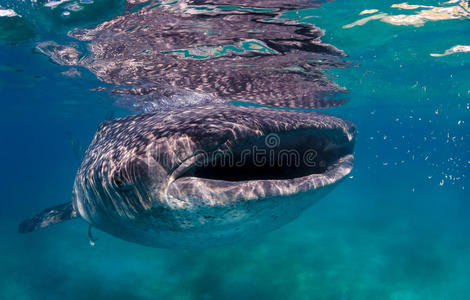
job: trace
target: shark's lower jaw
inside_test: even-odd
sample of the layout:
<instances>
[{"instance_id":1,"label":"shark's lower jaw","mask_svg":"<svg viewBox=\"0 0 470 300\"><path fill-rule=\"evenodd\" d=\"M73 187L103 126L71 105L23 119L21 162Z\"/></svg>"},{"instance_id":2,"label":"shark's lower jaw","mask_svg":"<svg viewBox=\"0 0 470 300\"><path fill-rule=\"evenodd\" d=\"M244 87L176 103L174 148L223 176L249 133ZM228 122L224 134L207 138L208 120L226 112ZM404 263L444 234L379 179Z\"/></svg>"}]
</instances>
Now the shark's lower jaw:
<instances>
[{"instance_id":1,"label":"shark's lower jaw","mask_svg":"<svg viewBox=\"0 0 470 300\"><path fill-rule=\"evenodd\" d=\"M166 200L170 207L180 230L172 230L173 238L168 238L168 234L158 241L160 247L170 247L187 248L216 246L254 238L264 233L275 229L295 219L301 212L324 196L353 169L353 154L354 134L349 135L338 129L314 129L306 131L278 134L279 144L269 144L265 135L237 143L229 154L234 156L234 166L223 160L223 156L216 157L201 153L189 160L173 173L173 177L167 189ZM273 162L269 163L268 158L261 164L254 163L254 156L245 154L245 164L235 165L236 159L253 149L250 145L257 145L268 157L273 149ZM295 153L305 160L299 162L282 160L282 153L291 149L292 160L296 160ZM309 157L309 152L316 153L316 156Z\"/></svg>"}]
</instances>

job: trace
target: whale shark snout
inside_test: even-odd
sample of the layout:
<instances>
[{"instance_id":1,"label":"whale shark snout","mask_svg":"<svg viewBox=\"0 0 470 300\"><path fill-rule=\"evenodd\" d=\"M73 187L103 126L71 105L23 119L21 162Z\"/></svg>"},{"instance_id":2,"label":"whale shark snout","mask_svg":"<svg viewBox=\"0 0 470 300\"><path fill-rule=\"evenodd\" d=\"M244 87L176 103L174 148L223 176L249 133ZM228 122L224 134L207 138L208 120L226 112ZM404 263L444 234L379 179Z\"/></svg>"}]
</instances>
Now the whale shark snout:
<instances>
[{"instance_id":1,"label":"whale shark snout","mask_svg":"<svg viewBox=\"0 0 470 300\"><path fill-rule=\"evenodd\" d=\"M353 164L353 152L356 128L352 123L337 117L310 111L298 111L227 105L213 105L146 113L105 122L100 126L78 170L73 189L73 209L91 225L122 239L148 246L170 248L189 248L215 246L256 237L263 233L277 228L294 219L305 209L326 194L351 171Z\"/></svg>"}]
</instances>

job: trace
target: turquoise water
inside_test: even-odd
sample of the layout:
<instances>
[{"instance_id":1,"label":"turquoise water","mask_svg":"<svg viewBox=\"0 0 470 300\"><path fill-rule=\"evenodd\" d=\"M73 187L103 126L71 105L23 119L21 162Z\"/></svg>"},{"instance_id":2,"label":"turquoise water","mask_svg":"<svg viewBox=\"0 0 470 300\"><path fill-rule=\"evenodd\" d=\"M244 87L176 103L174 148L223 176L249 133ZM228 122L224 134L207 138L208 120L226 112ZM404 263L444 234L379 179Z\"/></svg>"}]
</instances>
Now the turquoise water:
<instances>
[{"instance_id":1,"label":"turquoise water","mask_svg":"<svg viewBox=\"0 0 470 300\"><path fill-rule=\"evenodd\" d=\"M355 153L355 168L348 178L326 197L306 211L292 223L252 241L221 247L198 250L170 250L149 248L125 242L99 231L94 233L99 239L94 247L89 245L86 222L75 220L26 235L17 234L17 225L23 219L47 207L70 200L73 181L85 147L89 144L100 121L131 113L128 102L136 101L133 97L123 99L112 92L114 82L104 77L97 78L90 65L64 65L62 61L41 53L38 43L52 41L58 44L71 45L84 52L82 42L66 34L73 29L93 27L116 16L138 11L147 5L129 6L121 1L65 2L52 9L42 3L14 2L0 0L1 10L12 9L18 16L0 16L0 78L2 162L0 213L0 228L2 239L0 246L0 299L229 299L259 298L276 299L468 299L470 295L470 229L468 200L470 156L469 138L470 86L470 51L438 56L457 45L470 46L469 6L465 1L445 4L437 1L415 1L407 4L434 6L407 9L391 6L395 2L373 1L334 1L285 13L283 17L313 24L326 31L321 40L347 53L344 65L325 70L331 80L347 90L347 104L323 110L353 121L358 129ZM254 47L243 43L230 46L241 53ZM362 25L343 27L370 16L377 18ZM407 19L387 18L399 14L418 15ZM378 9L375 13L359 15L363 10ZM205 56L215 55L213 49L205 49ZM437 7L447 7L448 15ZM259 45L250 50L262 51ZM398 24L404 20L415 24Z\"/></svg>"}]
</instances>

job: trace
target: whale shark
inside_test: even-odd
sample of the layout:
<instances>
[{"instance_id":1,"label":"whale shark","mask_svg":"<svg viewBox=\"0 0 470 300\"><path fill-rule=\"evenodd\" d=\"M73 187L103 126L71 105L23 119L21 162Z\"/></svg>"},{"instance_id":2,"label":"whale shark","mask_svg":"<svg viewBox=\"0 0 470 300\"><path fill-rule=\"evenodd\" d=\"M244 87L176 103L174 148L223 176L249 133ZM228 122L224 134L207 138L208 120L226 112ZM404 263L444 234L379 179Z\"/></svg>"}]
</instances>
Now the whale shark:
<instances>
[{"instance_id":1,"label":"whale shark","mask_svg":"<svg viewBox=\"0 0 470 300\"><path fill-rule=\"evenodd\" d=\"M47 209L19 225L19 232L26 233L71 219L80 218L92 226L121 239L147 246L163 248L193 248L217 246L255 238L295 219L303 211L328 193L349 174L353 166L353 153L356 130L354 124L341 118L313 111L285 110L251 106L217 104L179 108L168 111L156 111L118 118L101 124L85 154L75 178L71 201Z\"/></svg>"}]
</instances>

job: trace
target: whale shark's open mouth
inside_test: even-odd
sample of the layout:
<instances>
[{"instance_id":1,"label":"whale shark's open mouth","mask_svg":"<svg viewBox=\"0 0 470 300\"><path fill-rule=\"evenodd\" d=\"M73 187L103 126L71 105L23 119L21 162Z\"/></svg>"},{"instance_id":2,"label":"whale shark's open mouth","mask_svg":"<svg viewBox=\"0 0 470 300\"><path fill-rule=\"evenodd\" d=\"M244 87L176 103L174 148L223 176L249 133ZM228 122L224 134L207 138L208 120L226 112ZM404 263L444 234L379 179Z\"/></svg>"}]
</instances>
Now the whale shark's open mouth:
<instances>
[{"instance_id":1,"label":"whale shark's open mouth","mask_svg":"<svg viewBox=\"0 0 470 300\"><path fill-rule=\"evenodd\" d=\"M227 200L237 197L247 200L257 198L289 195L314 189L329 185L338 181L351 171L353 163L354 133L354 126L348 129L337 127L335 128L310 128L250 137L235 141L227 141L222 147L210 152L200 152L184 162L172 175L173 180L169 187L170 194L180 199L188 197L193 198Z\"/></svg>"},{"instance_id":2,"label":"whale shark's open mouth","mask_svg":"<svg viewBox=\"0 0 470 300\"><path fill-rule=\"evenodd\" d=\"M267 180L287 180L315 174L325 173L329 167L345 155L352 154L352 142L341 140L341 133L335 132L315 130L303 130L284 134L273 134L244 140L230 150L224 151L220 150L210 153L205 153L193 164L177 177L195 177L209 179L231 181Z\"/></svg>"}]
</instances>

